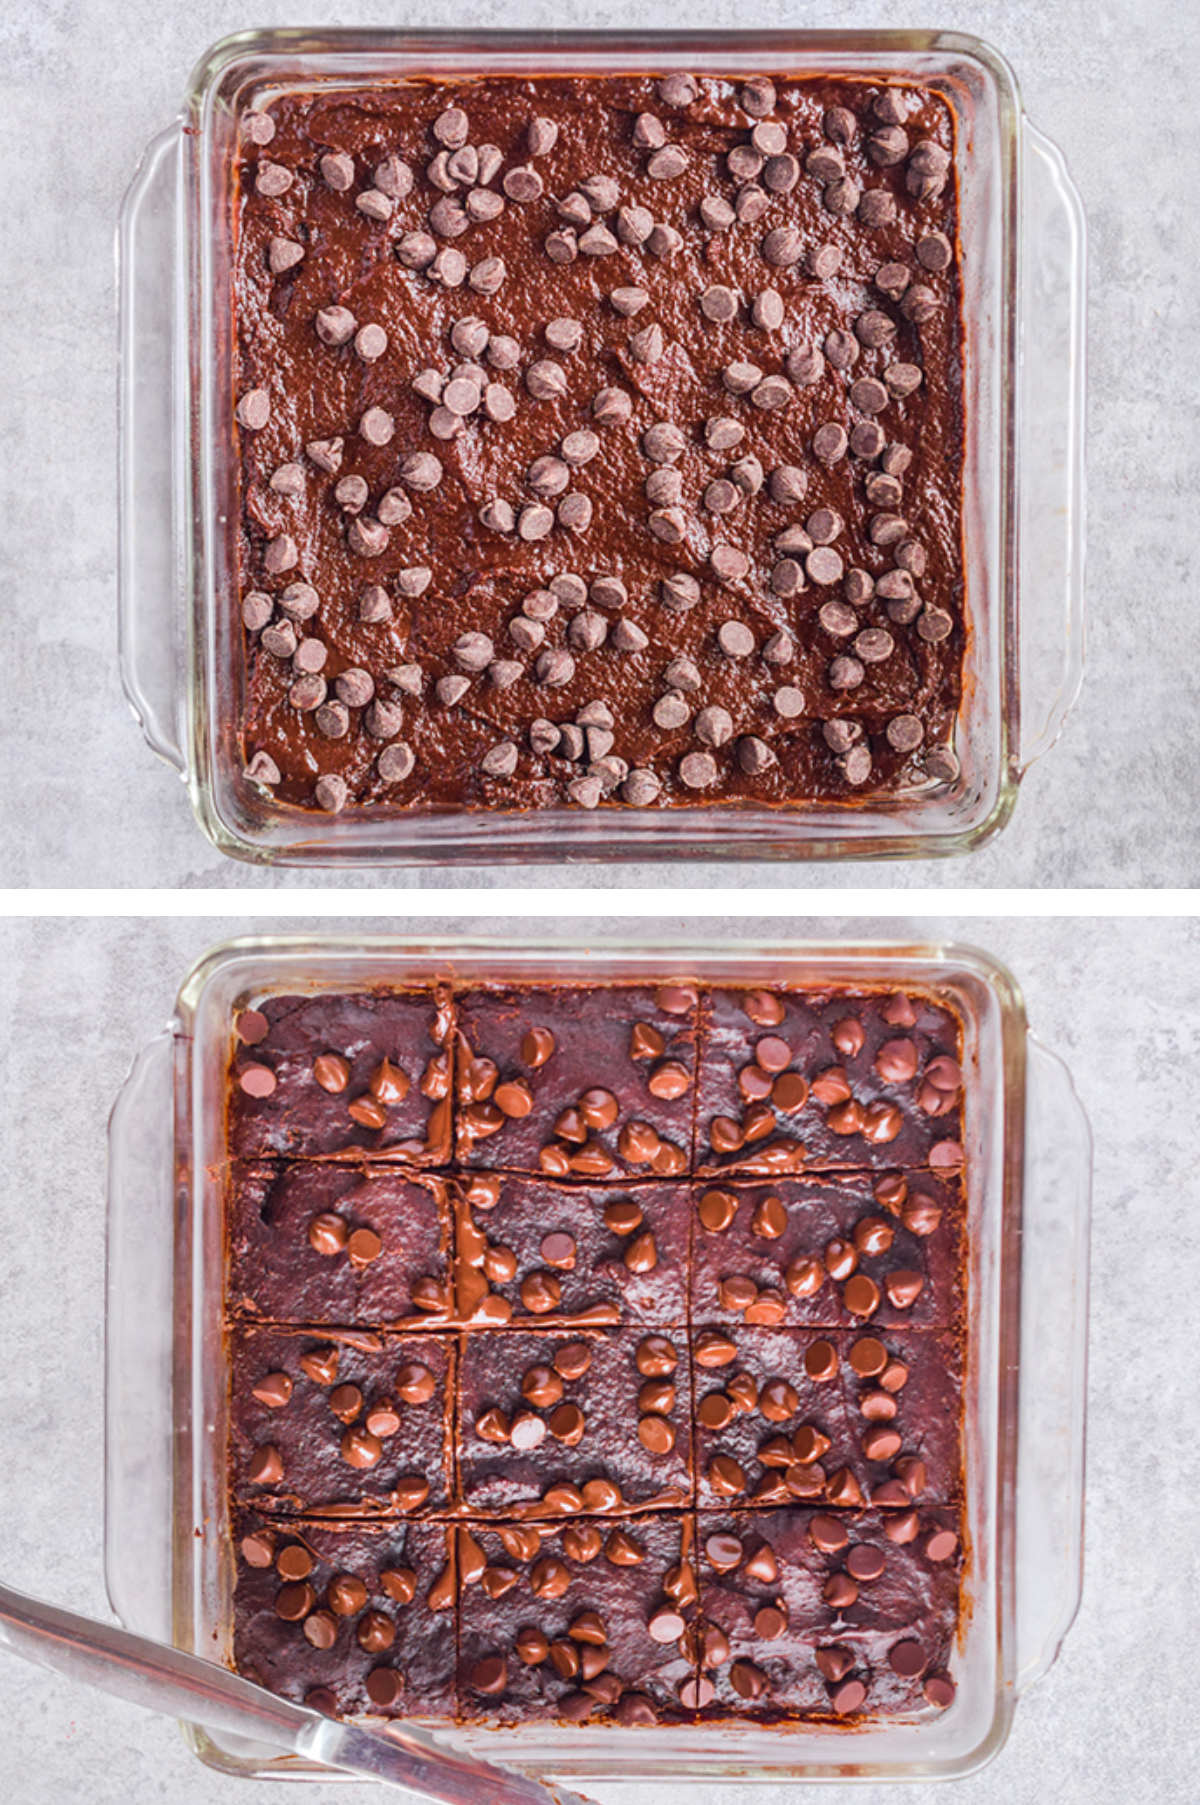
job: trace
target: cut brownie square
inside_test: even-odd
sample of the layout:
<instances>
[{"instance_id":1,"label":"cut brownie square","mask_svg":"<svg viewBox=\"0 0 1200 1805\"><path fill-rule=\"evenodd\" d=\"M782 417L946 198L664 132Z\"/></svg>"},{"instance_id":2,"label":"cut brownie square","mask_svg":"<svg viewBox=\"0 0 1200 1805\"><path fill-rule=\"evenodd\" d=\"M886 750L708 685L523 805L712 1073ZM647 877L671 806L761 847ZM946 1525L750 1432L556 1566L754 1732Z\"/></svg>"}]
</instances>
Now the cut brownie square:
<instances>
[{"instance_id":1,"label":"cut brownie square","mask_svg":"<svg viewBox=\"0 0 1200 1805\"><path fill-rule=\"evenodd\" d=\"M566 985L541 988L471 990L458 1000L457 1157L468 1166L538 1172L557 1178L601 1179L627 1175L670 1177L687 1172L691 1161L696 1057L697 997L694 987L679 982L649 986Z\"/></svg>"},{"instance_id":2,"label":"cut brownie square","mask_svg":"<svg viewBox=\"0 0 1200 1805\"><path fill-rule=\"evenodd\" d=\"M704 992L697 1125L697 1168L708 1171L739 1170L769 1174L838 1168L930 1167L947 1173L962 1165L960 1033L956 1017L946 1008L919 994L824 995L819 992L714 989Z\"/></svg>"},{"instance_id":3,"label":"cut brownie square","mask_svg":"<svg viewBox=\"0 0 1200 1805\"><path fill-rule=\"evenodd\" d=\"M850 1446L849 1420L834 1344L812 1331L741 1327L734 1330L698 1329L693 1346L695 1378L695 1449L698 1503L718 1507L734 1499L774 1504L796 1497L818 1501L832 1494L858 1505L864 1500L842 1461Z\"/></svg>"},{"instance_id":4,"label":"cut brownie square","mask_svg":"<svg viewBox=\"0 0 1200 1805\"><path fill-rule=\"evenodd\" d=\"M234 1495L268 1512L345 1514L432 1513L449 1508L452 1498L452 1434L455 1348L453 1338L238 1327L231 1332L231 1476Z\"/></svg>"},{"instance_id":5,"label":"cut brownie square","mask_svg":"<svg viewBox=\"0 0 1200 1805\"><path fill-rule=\"evenodd\" d=\"M696 1595L692 1518L663 1512L622 1522L582 1519L567 1526L473 1524L459 1531L460 1622L459 1639L459 1711L464 1719L510 1724L531 1720L610 1721L632 1726L686 1719L695 1705L695 1657L692 1636Z\"/></svg>"},{"instance_id":6,"label":"cut brownie square","mask_svg":"<svg viewBox=\"0 0 1200 1805\"><path fill-rule=\"evenodd\" d=\"M234 1525L235 1572L233 1654L238 1672L284 1697L333 1715L447 1719L454 1715L456 1640L452 1529L437 1523L335 1523L297 1519L285 1523L243 1510Z\"/></svg>"},{"instance_id":7,"label":"cut brownie square","mask_svg":"<svg viewBox=\"0 0 1200 1805\"><path fill-rule=\"evenodd\" d=\"M450 1259L452 1212L444 1181L391 1166L354 1168L338 1163L275 1164L238 1162L228 1173L229 1306L234 1312L269 1321L304 1324L324 1320L347 1326L402 1326L450 1319L453 1303Z\"/></svg>"},{"instance_id":8,"label":"cut brownie square","mask_svg":"<svg viewBox=\"0 0 1200 1805\"><path fill-rule=\"evenodd\" d=\"M538 1320L546 1325L677 1324L687 1315L687 1269L691 1202L686 1184L570 1185L530 1177L480 1173L458 1184L458 1308L465 1321L500 1324L515 1319Z\"/></svg>"},{"instance_id":9,"label":"cut brownie square","mask_svg":"<svg viewBox=\"0 0 1200 1805\"><path fill-rule=\"evenodd\" d=\"M535 1518L585 1513L606 1515L691 1502L690 1376L685 1325L674 1331L590 1330L573 1335L507 1329L464 1336L461 1365L458 1437L461 1506L466 1515Z\"/></svg>"},{"instance_id":10,"label":"cut brownie square","mask_svg":"<svg viewBox=\"0 0 1200 1805\"><path fill-rule=\"evenodd\" d=\"M930 1331L881 1331L864 1334L759 1328L698 1330L695 1342L695 1453L699 1504L709 1507L731 1499L765 1505L824 1501L839 1507L860 1507L868 1503L908 1509L914 1500L947 1501L959 1496L961 1360L955 1337Z\"/></svg>"},{"instance_id":11,"label":"cut brownie square","mask_svg":"<svg viewBox=\"0 0 1200 1805\"><path fill-rule=\"evenodd\" d=\"M694 1185L695 1220L692 1308L697 1319L822 1326L885 1325L948 1325L958 1320L961 1306L964 1218L960 1180L922 1172L891 1172L781 1178L758 1184L726 1180Z\"/></svg>"},{"instance_id":12,"label":"cut brownie square","mask_svg":"<svg viewBox=\"0 0 1200 1805\"><path fill-rule=\"evenodd\" d=\"M946 1670L953 1653L961 1562L955 1513L937 1510L903 1513L821 1513L788 1510L698 1514L704 1676L700 1682L706 1717L838 1717L927 1712L951 1702L955 1687Z\"/></svg>"},{"instance_id":13,"label":"cut brownie square","mask_svg":"<svg viewBox=\"0 0 1200 1805\"><path fill-rule=\"evenodd\" d=\"M236 1017L229 1125L229 1150L237 1157L350 1157L364 1152L424 1165L445 1163L450 1153L450 1036L453 1018L448 986L427 989L272 997Z\"/></svg>"}]
</instances>

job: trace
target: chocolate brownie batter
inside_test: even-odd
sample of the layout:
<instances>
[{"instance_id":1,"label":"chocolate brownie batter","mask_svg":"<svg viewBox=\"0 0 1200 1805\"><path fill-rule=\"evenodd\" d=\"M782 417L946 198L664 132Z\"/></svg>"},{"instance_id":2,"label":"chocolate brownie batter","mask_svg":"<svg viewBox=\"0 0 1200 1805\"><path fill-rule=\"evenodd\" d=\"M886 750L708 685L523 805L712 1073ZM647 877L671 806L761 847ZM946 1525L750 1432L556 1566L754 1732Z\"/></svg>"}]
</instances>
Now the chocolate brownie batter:
<instances>
[{"instance_id":1,"label":"chocolate brownie batter","mask_svg":"<svg viewBox=\"0 0 1200 1805\"><path fill-rule=\"evenodd\" d=\"M740 1716L786 1725L922 1717L949 1706L963 1567L963 1351L966 1299L962 1034L953 1008L935 995L795 986L741 990L665 973L633 984L446 981L437 986L247 999L230 1020L226 1205L230 1519L234 1546L233 1661L265 1684L326 1711L502 1725L540 1719L645 1726Z\"/></svg>"},{"instance_id":2,"label":"chocolate brownie batter","mask_svg":"<svg viewBox=\"0 0 1200 1805\"><path fill-rule=\"evenodd\" d=\"M421 80L287 93L246 114L235 184L235 404L241 476L238 596L245 634L241 731L247 779L288 805L327 810L618 808L740 801L791 808L897 794L952 781L966 626L962 547L963 384L954 115L941 96L917 86L778 76L750 80L634 75Z\"/></svg>"}]
</instances>

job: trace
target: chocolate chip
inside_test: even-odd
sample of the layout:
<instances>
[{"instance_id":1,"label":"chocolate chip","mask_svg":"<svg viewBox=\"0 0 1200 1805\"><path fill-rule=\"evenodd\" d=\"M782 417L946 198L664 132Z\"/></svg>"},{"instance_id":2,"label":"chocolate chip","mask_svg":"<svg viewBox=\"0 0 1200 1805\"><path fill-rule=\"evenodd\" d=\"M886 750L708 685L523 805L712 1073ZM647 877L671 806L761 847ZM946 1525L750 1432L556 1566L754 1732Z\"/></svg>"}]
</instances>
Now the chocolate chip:
<instances>
[{"instance_id":1,"label":"chocolate chip","mask_svg":"<svg viewBox=\"0 0 1200 1805\"><path fill-rule=\"evenodd\" d=\"M386 782L398 782L410 775L415 765L415 757L410 747L402 742L396 742L381 751L376 762L376 768L381 778Z\"/></svg>"},{"instance_id":2,"label":"chocolate chip","mask_svg":"<svg viewBox=\"0 0 1200 1805\"><path fill-rule=\"evenodd\" d=\"M948 637L953 630L953 618L947 611L927 604L918 618L916 629L919 637L929 643L937 643Z\"/></svg>"},{"instance_id":3,"label":"chocolate chip","mask_svg":"<svg viewBox=\"0 0 1200 1805\"><path fill-rule=\"evenodd\" d=\"M812 448L814 456L827 466L831 466L845 455L848 444L848 437L845 429L839 422L827 422L818 428L813 437Z\"/></svg>"},{"instance_id":4,"label":"chocolate chip","mask_svg":"<svg viewBox=\"0 0 1200 1805\"><path fill-rule=\"evenodd\" d=\"M506 279L506 266L501 258L489 257L481 260L471 267L467 280L472 290L479 293L489 295L496 294Z\"/></svg>"},{"instance_id":5,"label":"chocolate chip","mask_svg":"<svg viewBox=\"0 0 1200 1805\"><path fill-rule=\"evenodd\" d=\"M647 364L657 363L663 357L665 341L661 327L654 322L629 334L627 342L629 353L636 361Z\"/></svg>"},{"instance_id":6,"label":"chocolate chip","mask_svg":"<svg viewBox=\"0 0 1200 1805\"><path fill-rule=\"evenodd\" d=\"M598 391L592 402L592 413L594 418L602 424L614 424L628 420L632 412L632 401L627 392L618 388L610 386Z\"/></svg>"},{"instance_id":7,"label":"chocolate chip","mask_svg":"<svg viewBox=\"0 0 1200 1805\"><path fill-rule=\"evenodd\" d=\"M320 157L319 167L322 180L333 192L346 193L353 185L355 174L354 159L349 154L342 152L329 152Z\"/></svg>"},{"instance_id":8,"label":"chocolate chip","mask_svg":"<svg viewBox=\"0 0 1200 1805\"><path fill-rule=\"evenodd\" d=\"M938 274L947 269L952 261L953 253L949 239L941 232L934 232L919 239L916 245L917 260L925 269Z\"/></svg>"},{"instance_id":9,"label":"chocolate chip","mask_svg":"<svg viewBox=\"0 0 1200 1805\"><path fill-rule=\"evenodd\" d=\"M873 229L894 223L896 216L896 201L890 190L882 186L864 190L858 204L857 217L864 226Z\"/></svg>"},{"instance_id":10,"label":"chocolate chip","mask_svg":"<svg viewBox=\"0 0 1200 1805\"><path fill-rule=\"evenodd\" d=\"M304 246L279 234L269 239L267 262L272 275L281 275L297 264L304 258Z\"/></svg>"},{"instance_id":11,"label":"chocolate chip","mask_svg":"<svg viewBox=\"0 0 1200 1805\"><path fill-rule=\"evenodd\" d=\"M397 201L406 198L414 186L414 177L411 166L395 153L389 153L375 166L373 177L376 188L392 199Z\"/></svg>"},{"instance_id":12,"label":"chocolate chip","mask_svg":"<svg viewBox=\"0 0 1200 1805\"><path fill-rule=\"evenodd\" d=\"M711 787L717 780L719 773L715 760L707 753L692 752L684 756L679 765L679 774L682 781L689 789L703 789Z\"/></svg>"},{"instance_id":13,"label":"chocolate chip","mask_svg":"<svg viewBox=\"0 0 1200 1805\"><path fill-rule=\"evenodd\" d=\"M870 377L858 378L851 386L849 396L851 403L859 412L870 415L878 414L887 404L888 396L886 388L878 379Z\"/></svg>"},{"instance_id":14,"label":"chocolate chip","mask_svg":"<svg viewBox=\"0 0 1200 1805\"><path fill-rule=\"evenodd\" d=\"M802 347L790 351L785 358L785 370L789 379L797 386L802 388L811 386L822 379L824 372L824 364L821 354L813 347Z\"/></svg>"},{"instance_id":15,"label":"chocolate chip","mask_svg":"<svg viewBox=\"0 0 1200 1805\"><path fill-rule=\"evenodd\" d=\"M718 629L717 638L722 651L731 659L738 659L750 656L756 647L753 633L743 622L730 620L723 623Z\"/></svg>"},{"instance_id":16,"label":"chocolate chip","mask_svg":"<svg viewBox=\"0 0 1200 1805\"><path fill-rule=\"evenodd\" d=\"M314 797L320 809L333 813L341 812L349 798L349 789L344 779L336 774L330 773L319 776L314 787Z\"/></svg>"},{"instance_id":17,"label":"chocolate chip","mask_svg":"<svg viewBox=\"0 0 1200 1805\"><path fill-rule=\"evenodd\" d=\"M738 763L742 771L748 775L757 775L775 766L778 762L774 752L761 738L751 735L740 738L735 749Z\"/></svg>"},{"instance_id":18,"label":"chocolate chip","mask_svg":"<svg viewBox=\"0 0 1200 1805\"><path fill-rule=\"evenodd\" d=\"M368 498L369 492L365 479L358 475L348 475L340 480L335 487L334 496L339 506L350 515L360 513Z\"/></svg>"},{"instance_id":19,"label":"chocolate chip","mask_svg":"<svg viewBox=\"0 0 1200 1805\"><path fill-rule=\"evenodd\" d=\"M560 525L572 531L585 531L590 524L593 514L593 505L589 497L578 493L568 493L559 503L556 512L556 519Z\"/></svg>"},{"instance_id":20,"label":"chocolate chip","mask_svg":"<svg viewBox=\"0 0 1200 1805\"><path fill-rule=\"evenodd\" d=\"M709 231L716 232L724 230L733 223L736 216L733 209L722 195L706 195L700 200L699 211L702 222Z\"/></svg>"},{"instance_id":21,"label":"chocolate chip","mask_svg":"<svg viewBox=\"0 0 1200 1805\"><path fill-rule=\"evenodd\" d=\"M616 221L616 231L618 239L623 243L633 248L637 248L647 243L655 223L652 214L645 208L634 206L624 206L618 210Z\"/></svg>"},{"instance_id":22,"label":"chocolate chip","mask_svg":"<svg viewBox=\"0 0 1200 1805\"><path fill-rule=\"evenodd\" d=\"M693 722L693 731L697 739L704 745L717 749L729 741L733 733L733 721L726 709L716 705L711 705L699 711Z\"/></svg>"},{"instance_id":23,"label":"chocolate chip","mask_svg":"<svg viewBox=\"0 0 1200 1805\"><path fill-rule=\"evenodd\" d=\"M764 157L759 148L751 144L739 144L731 149L726 158L726 167L730 176L738 183L752 182L757 179L763 167Z\"/></svg>"},{"instance_id":24,"label":"chocolate chip","mask_svg":"<svg viewBox=\"0 0 1200 1805\"><path fill-rule=\"evenodd\" d=\"M598 222L587 227L578 238L578 250L587 255L597 257L613 255L619 248L618 241L605 225Z\"/></svg>"},{"instance_id":25,"label":"chocolate chip","mask_svg":"<svg viewBox=\"0 0 1200 1805\"><path fill-rule=\"evenodd\" d=\"M682 108L691 104L697 97L699 90L696 81L690 74L675 72L660 79L656 84L656 90L663 103L673 108Z\"/></svg>"},{"instance_id":26,"label":"chocolate chip","mask_svg":"<svg viewBox=\"0 0 1200 1805\"><path fill-rule=\"evenodd\" d=\"M263 632L261 641L263 648L273 656L282 659L291 658L297 649L298 639L295 628L289 619L275 623Z\"/></svg>"},{"instance_id":27,"label":"chocolate chip","mask_svg":"<svg viewBox=\"0 0 1200 1805\"><path fill-rule=\"evenodd\" d=\"M727 544L719 543L713 546L710 552L709 562L715 576L724 584L732 584L746 576L749 568L749 558L738 548Z\"/></svg>"},{"instance_id":28,"label":"chocolate chip","mask_svg":"<svg viewBox=\"0 0 1200 1805\"><path fill-rule=\"evenodd\" d=\"M913 323L920 324L929 320L938 312L940 304L934 292L923 284L912 284L906 290L900 304L900 310L906 319Z\"/></svg>"},{"instance_id":29,"label":"chocolate chip","mask_svg":"<svg viewBox=\"0 0 1200 1805\"><path fill-rule=\"evenodd\" d=\"M355 199L356 209L366 218L375 223L386 223L392 216L395 205L394 201L381 190L375 187L370 187L360 192Z\"/></svg>"},{"instance_id":30,"label":"chocolate chip","mask_svg":"<svg viewBox=\"0 0 1200 1805\"><path fill-rule=\"evenodd\" d=\"M774 411L788 404L793 397L793 391L790 383L783 376L767 376L750 391L751 404L763 411Z\"/></svg>"},{"instance_id":31,"label":"chocolate chip","mask_svg":"<svg viewBox=\"0 0 1200 1805\"><path fill-rule=\"evenodd\" d=\"M558 138L558 125L551 119L544 116L535 116L530 122L526 132L526 145L529 154L534 156L545 155L554 148Z\"/></svg>"},{"instance_id":32,"label":"chocolate chip","mask_svg":"<svg viewBox=\"0 0 1200 1805\"><path fill-rule=\"evenodd\" d=\"M658 798L662 789L661 781L652 770L639 768L631 770L619 788L623 800L632 806L639 807L651 806Z\"/></svg>"},{"instance_id":33,"label":"chocolate chip","mask_svg":"<svg viewBox=\"0 0 1200 1805\"><path fill-rule=\"evenodd\" d=\"M793 227L778 227L769 232L763 240L760 249L764 260L773 267L788 268L799 262L803 254L803 241L799 230Z\"/></svg>"},{"instance_id":34,"label":"chocolate chip","mask_svg":"<svg viewBox=\"0 0 1200 1805\"><path fill-rule=\"evenodd\" d=\"M277 198L288 192L293 184L293 173L283 165L267 160L259 160L257 167L255 181L256 192L264 197Z\"/></svg>"},{"instance_id":35,"label":"chocolate chip","mask_svg":"<svg viewBox=\"0 0 1200 1805\"><path fill-rule=\"evenodd\" d=\"M672 422L661 421L651 425L643 434L640 443L645 456L655 462L664 463L675 463L686 449L687 441L681 429Z\"/></svg>"},{"instance_id":36,"label":"chocolate chip","mask_svg":"<svg viewBox=\"0 0 1200 1805\"><path fill-rule=\"evenodd\" d=\"M677 729L685 725L690 718L691 711L684 697L676 691L670 690L657 700L652 711L652 717L657 727L668 731Z\"/></svg>"},{"instance_id":37,"label":"chocolate chip","mask_svg":"<svg viewBox=\"0 0 1200 1805\"><path fill-rule=\"evenodd\" d=\"M846 638L854 633L858 625L858 618L850 607L840 601L831 601L824 604L819 611L818 618L822 629L835 637Z\"/></svg>"},{"instance_id":38,"label":"chocolate chip","mask_svg":"<svg viewBox=\"0 0 1200 1805\"><path fill-rule=\"evenodd\" d=\"M773 697L773 706L775 711L781 718L788 719L797 717L804 713L805 704L802 692L794 686L784 685L776 690Z\"/></svg>"},{"instance_id":39,"label":"chocolate chip","mask_svg":"<svg viewBox=\"0 0 1200 1805\"><path fill-rule=\"evenodd\" d=\"M267 389L257 388L243 392L234 411L238 422L247 431L257 431L263 429L269 422L271 411L269 395Z\"/></svg>"},{"instance_id":40,"label":"chocolate chip","mask_svg":"<svg viewBox=\"0 0 1200 1805\"><path fill-rule=\"evenodd\" d=\"M680 145L667 144L650 155L646 167L646 173L653 181L673 179L684 173L689 163L688 153Z\"/></svg>"}]
</instances>

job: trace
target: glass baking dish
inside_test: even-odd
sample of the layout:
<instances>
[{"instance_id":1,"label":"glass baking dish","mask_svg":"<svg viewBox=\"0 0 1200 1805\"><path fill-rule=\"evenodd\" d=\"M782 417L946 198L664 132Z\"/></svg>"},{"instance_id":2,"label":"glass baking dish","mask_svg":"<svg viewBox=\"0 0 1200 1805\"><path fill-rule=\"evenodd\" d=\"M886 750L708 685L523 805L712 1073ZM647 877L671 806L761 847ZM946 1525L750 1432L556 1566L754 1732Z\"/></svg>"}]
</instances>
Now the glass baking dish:
<instances>
[{"instance_id":1,"label":"glass baking dish","mask_svg":"<svg viewBox=\"0 0 1200 1805\"><path fill-rule=\"evenodd\" d=\"M106 1577L112 1606L127 1626L221 1661L229 1660L231 1581L226 1492L227 1380L222 1329L224 1096L231 1013L275 991L358 988L437 975L451 981L582 978L599 983L646 974L749 986L795 983L934 989L964 1021L969 1272L964 1449L968 1561L951 1708L933 1719L866 1723L852 1731L737 1725L653 1728L524 1726L516 1730L439 1730L444 1743L586 1788L587 1779L758 1780L960 1776L990 1758L1005 1742L1018 1694L1050 1666L1075 1615L1081 1582L1090 1130L1065 1066L1029 1035L1015 980L985 954L955 946L781 944L734 951L676 941L590 949L566 937L541 945L510 940L258 939L226 943L201 960L185 978L170 1026L141 1052L113 1110L110 1130L107 1379ZM319 1771L288 1756L187 1727L190 1744L208 1763L237 1774L303 1778Z\"/></svg>"},{"instance_id":2,"label":"glass baking dish","mask_svg":"<svg viewBox=\"0 0 1200 1805\"><path fill-rule=\"evenodd\" d=\"M120 628L123 683L149 744L184 776L199 822L220 850L257 862L422 864L617 858L925 856L971 850L1009 818L1024 769L1054 742L1081 683L1083 656L1084 215L1059 150L1025 119L1013 73L1001 56L973 36L930 32L554 33L323 31L296 29L234 35L215 46L196 67L179 116L148 148L123 204L120 225ZM789 808L694 804L663 809L386 811L326 815L273 801L243 777L237 730L241 633L236 584L237 460L234 447L229 192L238 117L249 98L318 81L380 81L418 74L605 72L690 68L732 77L765 70L913 80L940 91L957 115L966 338L965 568L968 622L964 699L955 739L961 774L887 798Z\"/></svg>"}]
</instances>

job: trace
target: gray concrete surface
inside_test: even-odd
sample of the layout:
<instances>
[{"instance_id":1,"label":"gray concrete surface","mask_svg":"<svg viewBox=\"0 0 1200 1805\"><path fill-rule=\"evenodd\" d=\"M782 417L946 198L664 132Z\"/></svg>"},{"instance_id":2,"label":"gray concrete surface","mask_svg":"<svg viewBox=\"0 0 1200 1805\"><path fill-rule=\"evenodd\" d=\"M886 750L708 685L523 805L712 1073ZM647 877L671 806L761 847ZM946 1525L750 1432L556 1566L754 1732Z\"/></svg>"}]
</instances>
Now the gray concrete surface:
<instances>
[{"instance_id":1,"label":"gray concrete surface","mask_svg":"<svg viewBox=\"0 0 1200 1805\"><path fill-rule=\"evenodd\" d=\"M0 166L5 170L6 230L0 277L0 584L8 649L0 747L0 878L17 885L227 885L314 881L247 871L215 854L194 825L183 789L142 745L120 695L115 656L114 297L111 242L120 196L144 144L175 112L192 65L209 42L243 26L313 21L538 26L647 24L839 26L930 22L979 32L1003 50L1015 66L1032 119L1063 145L1091 217L1090 658L1085 694L1060 746L1028 775L1014 821L1000 839L970 859L947 865L808 870L743 866L723 874L728 882L1021 885L1192 885L1200 874L1200 786L1195 782L1194 723L1199 693L1189 578L1200 544L1193 494L1197 444L1193 388L1198 299L1193 114L1197 16L1192 0L1010 0L901 11L884 0L799 0L763 16L727 0L641 5L445 0L436 8L406 0L297 8L287 0L194 0L187 6L132 0L11 0L0 12ZM705 869L615 866L590 871L596 885L711 881ZM542 888L579 880L562 868L520 876ZM504 881L494 873L460 872L454 882Z\"/></svg>"},{"instance_id":2,"label":"gray concrete surface","mask_svg":"<svg viewBox=\"0 0 1200 1805\"><path fill-rule=\"evenodd\" d=\"M1200 1475L1194 1426L1197 1184L1191 1133L1200 1083L1200 927L1196 922L921 920L891 923L894 938L952 937L980 945L1007 961L1023 985L1033 1029L1068 1061L1096 1132L1086 1578L1081 1613L1056 1666L1019 1704L1010 1743L990 1768L954 1786L856 1790L855 1805L1195 1805L1197 1795L1194 1703L1200 1683L1194 1616L1200 1583L1195 1517ZM102 1571L104 1175L106 1115L134 1052L166 1022L179 980L195 957L244 921L0 921L0 1004L7 1031L0 1041L0 1229L3 1338L0 1365L0 1576L88 1613L107 1613ZM157 1800L199 1805L368 1805L368 1788L312 1785L303 1792L224 1778L200 1768L186 1752L174 1726L0 1656L0 1771L9 1805L144 1805ZM601 1805L817 1805L817 1789L595 1785ZM780 941L830 933L828 923L749 920L708 924L710 939ZM613 929L600 919L576 924L592 945ZM882 925L846 921L842 932L879 937ZM685 922L642 924L649 933L687 933ZM411 931L434 936L448 924L414 918ZM449 926L486 932L487 919ZM352 933L395 924L356 923Z\"/></svg>"}]
</instances>

